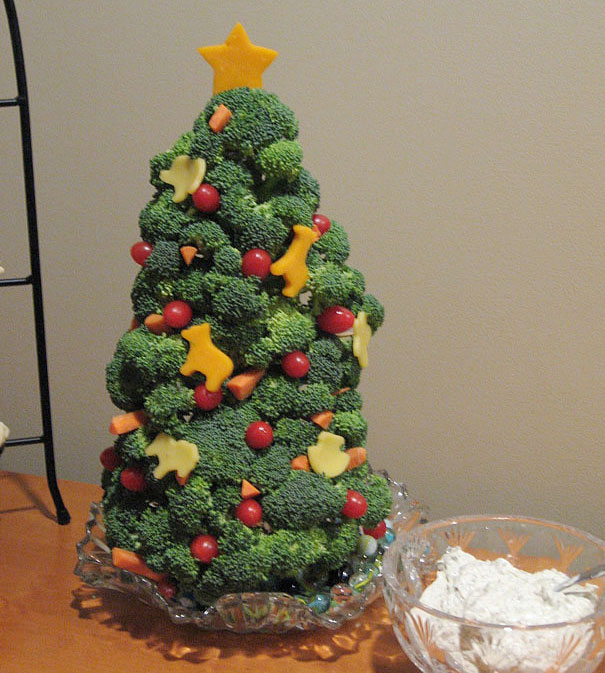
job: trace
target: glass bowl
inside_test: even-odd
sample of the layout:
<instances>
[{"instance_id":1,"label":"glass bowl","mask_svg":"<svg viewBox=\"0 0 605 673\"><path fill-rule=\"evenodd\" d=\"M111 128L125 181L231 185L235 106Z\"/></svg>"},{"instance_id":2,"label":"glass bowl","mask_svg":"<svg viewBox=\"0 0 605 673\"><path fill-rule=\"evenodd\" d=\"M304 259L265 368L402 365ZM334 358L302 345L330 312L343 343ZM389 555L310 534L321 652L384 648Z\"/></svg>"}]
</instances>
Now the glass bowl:
<instances>
[{"instance_id":1,"label":"glass bowl","mask_svg":"<svg viewBox=\"0 0 605 673\"><path fill-rule=\"evenodd\" d=\"M319 588L317 594L308 598L275 592L257 592L230 594L220 597L212 606L205 608L199 606L188 596L179 596L168 600L161 595L155 582L143 576L116 567L112 564L110 548L106 545L101 504L93 502L90 506L90 515L85 525L86 535L77 545L78 560L74 571L84 582L94 587L117 590L131 595L166 612L172 622L179 624L194 624L203 630L228 630L240 633L258 632L279 633L293 629L306 630L317 628L337 629L347 621L360 615L364 608L379 595L382 581L382 554L394 537L391 528L389 538L380 539L375 553L369 556L360 555L352 560L348 581ZM410 500L405 486L390 479L385 472L377 472L387 479L393 496L390 522L400 531L408 530L422 521L425 511L416 501Z\"/></svg>"},{"instance_id":2,"label":"glass bowl","mask_svg":"<svg viewBox=\"0 0 605 673\"><path fill-rule=\"evenodd\" d=\"M407 656L422 672L430 673L586 673L595 670L605 655L605 580L591 580L598 588L598 600L593 614L575 621L534 626L492 624L456 617L424 605L419 600L425 588L435 580L437 569L436 562L449 547L458 547L482 560L506 559L517 568L530 572L551 568L573 575L605 561L605 542L569 526L527 517L500 515L475 515L431 522L407 532L395 530L397 538L385 553L383 563L384 593L396 637Z\"/></svg>"}]
</instances>

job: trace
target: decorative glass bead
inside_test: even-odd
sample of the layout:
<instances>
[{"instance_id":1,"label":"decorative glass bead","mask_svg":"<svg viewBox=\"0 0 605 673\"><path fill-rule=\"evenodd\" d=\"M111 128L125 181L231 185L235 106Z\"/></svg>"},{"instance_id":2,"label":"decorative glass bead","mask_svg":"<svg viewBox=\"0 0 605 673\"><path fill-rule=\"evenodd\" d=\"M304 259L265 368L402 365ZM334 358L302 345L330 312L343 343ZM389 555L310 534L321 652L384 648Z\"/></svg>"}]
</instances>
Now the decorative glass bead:
<instances>
[{"instance_id":1,"label":"decorative glass bead","mask_svg":"<svg viewBox=\"0 0 605 673\"><path fill-rule=\"evenodd\" d=\"M331 599L329 594L323 593L317 593L307 605L316 613L321 613L326 612L329 608L331 603Z\"/></svg>"},{"instance_id":2,"label":"decorative glass bead","mask_svg":"<svg viewBox=\"0 0 605 673\"><path fill-rule=\"evenodd\" d=\"M365 534L359 537L357 548L358 553L366 557L374 557L377 552L378 543L376 539L370 535Z\"/></svg>"}]
</instances>

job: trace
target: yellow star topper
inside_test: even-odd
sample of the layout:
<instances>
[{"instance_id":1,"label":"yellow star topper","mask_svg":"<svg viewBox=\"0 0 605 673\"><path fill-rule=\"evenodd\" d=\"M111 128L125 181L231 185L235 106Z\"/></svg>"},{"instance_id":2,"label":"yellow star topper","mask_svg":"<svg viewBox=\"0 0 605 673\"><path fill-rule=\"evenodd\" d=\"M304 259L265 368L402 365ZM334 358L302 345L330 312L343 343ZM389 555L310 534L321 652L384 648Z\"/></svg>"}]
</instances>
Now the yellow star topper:
<instances>
[{"instance_id":1,"label":"yellow star topper","mask_svg":"<svg viewBox=\"0 0 605 673\"><path fill-rule=\"evenodd\" d=\"M247 86L252 88L257 87L262 87L262 74L265 70L277 56L277 51L251 44L246 32L241 23L237 23L225 41L223 45L200 47L198 51L214 70L213 94L239 87Z\"/></svg>"},{"instance_id":2,"label":"yellow star topper","mask_svg":"<svg viewBox=\"0 0 605 673\"><path fill-rule=\"evenodd\" d=\"M368 347L370 339L372 335L372 330L367 321L367 316L365 312L361 311L354 320L353 331L353 354L357 357L360 367L363 368L367 367L368 363Z\"/></svg>"}]
</instances>

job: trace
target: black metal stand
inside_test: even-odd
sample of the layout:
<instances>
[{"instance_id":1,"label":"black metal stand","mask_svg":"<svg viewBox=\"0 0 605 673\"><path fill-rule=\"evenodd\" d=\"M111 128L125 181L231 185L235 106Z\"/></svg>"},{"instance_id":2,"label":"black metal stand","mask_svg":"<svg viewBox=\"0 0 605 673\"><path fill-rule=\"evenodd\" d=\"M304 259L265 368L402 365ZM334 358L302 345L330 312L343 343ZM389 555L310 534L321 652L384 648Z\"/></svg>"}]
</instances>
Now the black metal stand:
<instances>
[{"instance_id":1,"label":"black metal stand","mask_svg":"<svg viewBox=\"0 0 605 673\"><path fill-rule=\"evenodd\" d=\"M29 104L21 39L18 20L13 0L4 0L11 38L18 93L16 98L0 99L0 107L19 106L25 191L31 274L24 278L0 278L0 287L27 285L32 285L40 399L43 433L39 436L11 439L6 442L5 447L44 443L46 470L48 486L55 505L58 523L62 525L70 523L70 516L64 504L58 487L55 468L54 447L52 431L45 331L44 323L39 245L35 196Z\"/></svg>"}]
</instances>

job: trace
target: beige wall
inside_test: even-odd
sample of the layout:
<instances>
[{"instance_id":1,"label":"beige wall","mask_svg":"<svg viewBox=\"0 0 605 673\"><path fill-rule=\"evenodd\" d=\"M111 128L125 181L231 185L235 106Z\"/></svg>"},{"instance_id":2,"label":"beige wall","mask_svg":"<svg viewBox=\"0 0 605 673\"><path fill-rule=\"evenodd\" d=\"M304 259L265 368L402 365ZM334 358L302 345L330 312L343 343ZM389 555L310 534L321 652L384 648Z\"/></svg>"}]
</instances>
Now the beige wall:
<instances>
[{"instance_id":1,"label":"beige wall","mask_svg":"<svg viewBox=\"0 0 605 673\"><path fill-rule=\"evenodd\" d=\"M211 71L194 49L222 41L237 20L243 21L253 42L279 50L281 56L266 73L265 84L294 109L299 117L306 165L322 183L322 211L347 226L352 245L351 263L365 271L368 288L385 302L389 319L375 338L363 387L373 461L407 483L414 496L431 506L433 517L480 511L520 512L566 521L604 536L605 340L605 4L601 2L328 1L234 2L18 1L30 83L53 407L59 475L68 479L98 481L98 453L112 441L106 429L113 409L104 390L104 366L130 319L129 290L137 269L127 251L137 237L137 215L153 191L147 182L147 160L188 129L211 93ZM0 303L2 351L0 417L18 434L38 432L29 292L21 289L1 291ZM15 110L0 110L1 179L0 261L11 276L28 273L21 224L23 213ZM10 448L0 460L1 468L35 472L44 470L40 449ZM14 94L6 28L0 15L0 98Z\"/></svg>"}]
</instances>

